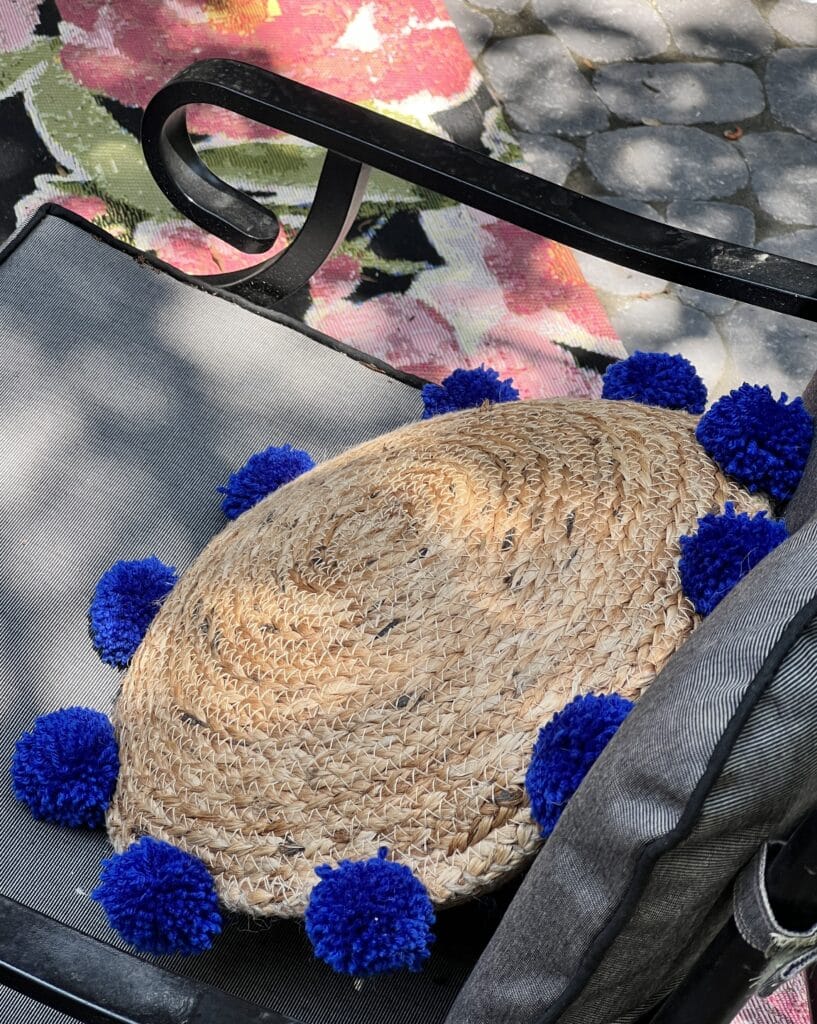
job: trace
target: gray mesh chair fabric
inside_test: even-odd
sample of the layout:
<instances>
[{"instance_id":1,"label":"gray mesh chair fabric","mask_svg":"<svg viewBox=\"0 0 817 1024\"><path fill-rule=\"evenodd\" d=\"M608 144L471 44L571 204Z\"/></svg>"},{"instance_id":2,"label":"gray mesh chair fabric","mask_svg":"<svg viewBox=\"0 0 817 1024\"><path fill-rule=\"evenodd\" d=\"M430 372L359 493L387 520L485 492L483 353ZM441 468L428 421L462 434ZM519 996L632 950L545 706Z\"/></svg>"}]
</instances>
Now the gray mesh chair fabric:
<instances>
[{"instance_id":1,"label":"gray mesh chair fabric","mask_svg":"<svg viewBox=\"0 0 817 1024\"><path fill-rule=\"evenodd\" d=\"M271 443L291 441L323 459L421 415L417 389L274 317L260 316L131 255L65 215L41 217L24 237L0 254L0 409L5 431L0 466L0 569L0 766L8 764L15 739L38 713L77 702L108 710L117 688L117 676L98 661L87 638L86 613L94 583L113 560L155 554L183 569L224 522L215 489L249 454ZM817 458L789 511L798 532L751 573L674 657L595 766L540 854L448 1016L449 1024L630 1024L675 986L733 907L733 883L769 837L784 836L817 798L817 519L813 518ZM298 923L255 925L235 920L209 954L192 960L166 959L162 964L310 1024L435 1024L444 1020L492 930L492 914L479 905L441 915L433 960L423 973L367 981L360 989L314 960ZM120 945L89 895L107 847L104 836L36 823L11 795L8 774L0 768L0 892L114 945ZM58 1024L64 1016L0 988L0 1019L29 1024ZM817 935L796 938L796 956L808 957Z\"/></svg>"},{"instance_id":2,"label":"gray mesh chair fabric","mask_svg":"<svg viewBox=\"0 0 817 1024\"><path fill-rule=\"evenodd\" d=\"M535 862L449 1016L447 1024L629 1024L640 1019L677 986L736 905L738 922L751 912L751 886L732 891L734 880L769 838L784 837L817 802L817 523L815 508L817 461L813 457L792 507L792 524L801 528L756 568L716 609L664 669L591 770ZM786 960L804 963L817 944L813 931L800 936L774 935L770 922L740 929L752 945L765 933L771 955L788 943L790 956L779 956L777 981L786 976Z\"/></svg>"},{"instance_id":3,"label":"gray mesh chair fabric","mask_svg":"<svg viewBox=\"0 0 817 1024\"><path fill-rule=\"evenodd\" d=\"M0 820L0 892L94 936L119 945L89 894L108 849L104 835L63 829L33 820L11 795L8 769L15 738L41 713L74 703L109 710L118 679L93 653L87 632L87 607L97 578L113 561L153 554L182 569L225 522L215 488L252 453L273 443L292 442L321 460L420 416L423 407L417 389L293 329L177 279L109 243L67 218L50 214L0 256L0 417L4 436L0 458ZM479 952L481 920L443 917L435 956L426 972L356 986L314 959L299 924L250 925L236 920L211 952L197 959L162 961L166 965L310 1024L354 1024L366 1020L414 1023L441 1020ZM0 1020L19 1024L50 1024L68 1018L0 988Z\"/></svg>"}]
</instances>

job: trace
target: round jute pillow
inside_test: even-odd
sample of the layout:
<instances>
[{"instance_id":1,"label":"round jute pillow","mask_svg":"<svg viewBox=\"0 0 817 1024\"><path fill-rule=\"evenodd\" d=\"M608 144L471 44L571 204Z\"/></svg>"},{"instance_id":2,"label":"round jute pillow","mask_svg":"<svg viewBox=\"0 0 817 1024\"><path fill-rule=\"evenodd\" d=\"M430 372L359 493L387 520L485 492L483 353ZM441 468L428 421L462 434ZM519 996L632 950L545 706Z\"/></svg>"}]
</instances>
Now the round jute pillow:
<instances>
[{"instance_id":1,"label":"round jute pillow","mask_svg":"<svg viewBox=\"0 0 817 1024\"><path fill-rule=\"evenodd\" d=\"M541 842L523 790L525 773L539 729L577 693L639 696L698 619L679 584L679 537L695 530L697 518L733 502L738 513L770 507L725 478L694 438L695 416L626 402L551 400L488 405L412 425L346 453L289 483L240 516L214 539L166 599L128 670L114 716L122 766L106 824L117 851L146 833L198 856L210 870L226 907L268 917L302 915L319 865L369 857L386 845L417 875L437 904L451 903L487 889L522 867Z\"/></svg>"}]
</instances>

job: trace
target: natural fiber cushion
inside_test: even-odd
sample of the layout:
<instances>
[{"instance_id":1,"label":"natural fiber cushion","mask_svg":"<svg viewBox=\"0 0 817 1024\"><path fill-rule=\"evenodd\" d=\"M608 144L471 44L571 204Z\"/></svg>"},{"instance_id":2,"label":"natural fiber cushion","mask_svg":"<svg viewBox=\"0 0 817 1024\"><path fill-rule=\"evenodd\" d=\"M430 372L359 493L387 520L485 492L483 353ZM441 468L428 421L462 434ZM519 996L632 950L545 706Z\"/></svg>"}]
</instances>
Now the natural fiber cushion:
<instances>
[{"instance_id":1,"label":"natural fiber cushion","mask_svg":"<svg viewBox=\"0 0 817 1024\"><path fill-rule=\"evenodd\" d=\"M524 791L525 772L538 730L577 693L641 694L694 626L697 618L680 587L678 537L693 531L697 518L732 501L740 513L769 507L725 478L694 439L694 416L625 402L558 400L490 405L408 426L325 463L259 502L216 537L167 598L126 675L115 715L122 767L107 826L118 851L146 833L202 858L226 907L260 915L289 916L303 913L320 864L371 857L381 844L395 851L439 904L455 902L494 885L523 866L540 844Z\"/></svg>"}]
</instances>

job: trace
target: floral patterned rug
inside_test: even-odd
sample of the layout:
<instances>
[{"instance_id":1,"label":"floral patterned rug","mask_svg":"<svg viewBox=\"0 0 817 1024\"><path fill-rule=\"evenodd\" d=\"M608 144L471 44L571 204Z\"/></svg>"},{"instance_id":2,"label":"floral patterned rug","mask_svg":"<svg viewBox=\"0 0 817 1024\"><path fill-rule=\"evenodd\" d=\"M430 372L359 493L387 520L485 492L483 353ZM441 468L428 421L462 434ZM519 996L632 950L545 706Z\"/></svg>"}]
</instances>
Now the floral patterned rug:
<instances>
[{"instance_id":1,"label":"floral patterned rug","mask_svg":"<svg viewBox=\"0 0 817 1024\"><path fill-rule=\"evenodd\" d=\"M482 82L440 0L5 0L0 7L0 234L4 238L46 200L59 202L127 241L191 273L213 273L255 262L181 219L157 189L143 163L137 138L141 107L173 74L197 58L220 56L247 60L505 160L521 163L521 155L499 109ZM488 363L514 376L524 395L597 395L600 369L624 353L594 292L583 279L571 251L384 174L374 173L359 217L346 243L286 309L312 326L401 367L436 380L456 366ZM280 246L299 229L310 201L323 153L297 140L214 108L200 108L190 122L211 168L275 211L283 227Z\"/></svg>"},{"instance_id":2,"label":"floral patterned rug","mask_svg":"<svg viewBox=\"0 0 817 1024\"><path fill-rule=\"evenodd\" d=\"M805 975L801 974L766 999L753 998L732 1024L812 1024L812 1018L809 1006Z\"/></svg>"}]
</instances>

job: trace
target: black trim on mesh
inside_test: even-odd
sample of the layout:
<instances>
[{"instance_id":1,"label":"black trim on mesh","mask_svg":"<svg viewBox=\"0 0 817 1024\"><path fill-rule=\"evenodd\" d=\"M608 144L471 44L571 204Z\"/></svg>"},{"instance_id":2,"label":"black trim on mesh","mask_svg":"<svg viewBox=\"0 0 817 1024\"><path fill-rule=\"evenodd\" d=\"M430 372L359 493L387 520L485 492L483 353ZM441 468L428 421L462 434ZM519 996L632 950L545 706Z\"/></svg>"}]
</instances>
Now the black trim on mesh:
<instances>
[{"instance_id":1,"label":"black trim on mesh","mask_svg":"<svg viewBox=\"0 0 817 1024\"><path fill-rule=\"evenodd\" d=\"M232 292L209 285L150 254L146 253L111 235L101 228L69 210L53 203L44 203L36 212L0 249L0 264L6 260L43 220L50 216L64 220L80 228L107 245L187 285L236 305L261 317L289 328L322 345L361 363L373 371L382 373L408 386L419 389L429 381L416 375L400 370L380 358L366 353L329 336L286 314L259 306Z\"/></svg>"}]
</instances>

